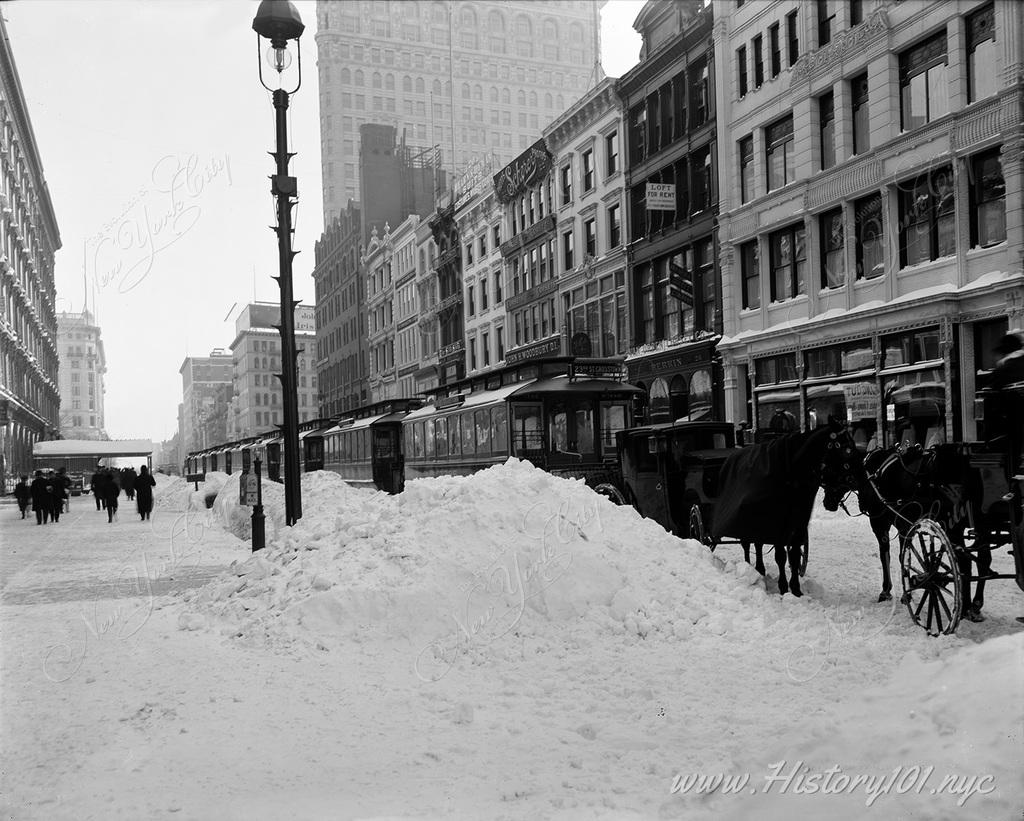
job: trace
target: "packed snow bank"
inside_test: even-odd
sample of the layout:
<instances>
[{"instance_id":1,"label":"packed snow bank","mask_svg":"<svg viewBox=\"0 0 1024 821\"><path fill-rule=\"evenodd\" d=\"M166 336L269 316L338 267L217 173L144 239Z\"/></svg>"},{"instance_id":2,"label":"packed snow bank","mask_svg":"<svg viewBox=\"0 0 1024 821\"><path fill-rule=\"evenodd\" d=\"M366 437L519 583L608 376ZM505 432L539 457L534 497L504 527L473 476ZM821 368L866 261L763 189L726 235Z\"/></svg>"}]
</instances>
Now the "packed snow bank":
<instances>
[{"instance_id":1,"label":"packed snow bank","mask_svg":"<svg viewBox=\"0 0 1024 821\"><path fill-rule=\"evenodd\" d=\"M157 473L154 477L156 484L154 488L154 508L158 509L182 511L186 509L193 485L186 482L182 476L169 476Z\"/></svg>"},{"instance_id":2,"label":"packed snow bank","mask_svg":"<svg viewBox=\"0 0 1024 821\"><path fill-rule=\"evenodd\" d=\"M937 660L925 660L911 650L888 683L861 693L850 693L849 704L841 703L826 717L794 719L805 723L804 740L775 749L765 760L749 763L750 786L757 794L742 789L736 795L691 796L716 818L789 820L795 816L857 820L873 813L889 818L1009 818L1020 812L1024 796L1019 757L1024 739L1024 634L1019 633L956 649Z\"/></svg>"},{"instance_id":3,"label":"packed snow bank","mask_svg":"<svg viewBox=\"0 0 1024 821\"><path fill-rule=\"evenodd\" d=\"M721 561L696 542L679 540L629 507L618 507L589 489L583 481L560 478L514 459L468 477L444 477L411 481L398 497L351 487L329 472L303 475L303 519L292 529L281 529L267 551L234 566L231 574L187 597L193 610L220 623L225 633L256 638L305 639L327 648L341 641L377 641L384 636L422 644L416 671L426 677L442 674L458 656L488 647L491 652L511 637L583 620L591 633L625 632L638 636L676 641L699 629L721 637L764 623L768 609L761 577L746 564ZM283 499L264 495L268 519L281 519ZM227 500L218 499L217 510L230 528L235 516Z\"/></svg>"}]
</instances>

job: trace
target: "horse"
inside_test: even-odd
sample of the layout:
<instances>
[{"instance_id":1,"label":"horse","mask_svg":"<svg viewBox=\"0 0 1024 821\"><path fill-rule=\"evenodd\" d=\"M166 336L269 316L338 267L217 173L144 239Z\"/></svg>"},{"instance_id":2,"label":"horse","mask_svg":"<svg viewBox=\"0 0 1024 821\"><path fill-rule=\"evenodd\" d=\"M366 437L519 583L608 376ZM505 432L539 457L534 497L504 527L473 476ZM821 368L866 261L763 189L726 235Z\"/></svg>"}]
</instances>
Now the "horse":
<instances>
[{"instance_id":1,"label":"horse","mask_svg":"<svg viewBox=\"0 0 1024 821\"><path fill-rule=\"evenodd\" d=\"M966 457L955 446L938 445L928 449L915 445L908 447L898 446L871 451L864 458L863 482L856 492L860 511L867 516L878 545L882 576L882 589L877 602L891 601L890 548L890 530L895 527L901 544L915 523L926 516L940 523L953 540L962 544L968 524L965 505L978 496L975 476ZM981 518L975 510L978 581L973 599L970 595L971 555L961 550L957 559L962 575L962 617L972 621L983 621L985 576L991 571L992 554Z\"/></svg>"},{"instance_id":2,"label":"horse","mask_svg":"<svg viewBox=\"0 0 1024 821\"><path fill-rule=\"evenodd\" d=\"M758 545L758 571L765 572L759 549L764 544L773 544L779 575L779 594L802 595L799 579L800 547L806 542L808 526L819 486L825 487L824 505L830 511L837 510L843 498L860 484L860 459L851 434L843 423L830 419L827 425L809 431L786 434L766 442L746 447L727 457L720 474L718 501L712 524L712 538L717 541L725 537L743 541L749 562L749 543ZM785 577L787 559L791 577Z\"/></svg>"}]
</instances>

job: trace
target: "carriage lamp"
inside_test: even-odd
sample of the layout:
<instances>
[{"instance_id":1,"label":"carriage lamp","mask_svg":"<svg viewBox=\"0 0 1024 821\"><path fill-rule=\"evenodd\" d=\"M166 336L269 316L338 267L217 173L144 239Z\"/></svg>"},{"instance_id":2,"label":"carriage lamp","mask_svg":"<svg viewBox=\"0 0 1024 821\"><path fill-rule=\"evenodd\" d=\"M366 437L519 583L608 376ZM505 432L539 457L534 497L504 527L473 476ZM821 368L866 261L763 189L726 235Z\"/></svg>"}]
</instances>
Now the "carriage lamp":
<instances>
[{"instance_id":1,"label":"carriage lamp","mask_svg":"<svg viewBox=\"0 0 1024 821\"><path fill-rule=\"evenodd\" d=\"M300 39L305 27L295 6L288 0L262 0L252 25L257 34L258 65L261 84L271 93L275 112L276 148L273 153L276 163L276 173L271 176L271 191L276 204L276 226L271 226L278 236L279 256L280 322L278 326L282 348L281 373L277 375L281 383L284 421L280 427L283 439L286 524L292 526L301 518L301 481L299 453L297 382L297 354L294 329L294 313L296 305L293 299L292 261L295 254L292 250L292 210L297 202L297 179L288 173L289 160L286 114L290 95L298 91L301 84L301 56ZM284 87L293 61L287 46L294 39L297 58L294 87L288 90ZM276 87L270 86L264 78L263 55L276 76ZM270 42L264 52L264 41Z\"/></svg>"}]
</instances>

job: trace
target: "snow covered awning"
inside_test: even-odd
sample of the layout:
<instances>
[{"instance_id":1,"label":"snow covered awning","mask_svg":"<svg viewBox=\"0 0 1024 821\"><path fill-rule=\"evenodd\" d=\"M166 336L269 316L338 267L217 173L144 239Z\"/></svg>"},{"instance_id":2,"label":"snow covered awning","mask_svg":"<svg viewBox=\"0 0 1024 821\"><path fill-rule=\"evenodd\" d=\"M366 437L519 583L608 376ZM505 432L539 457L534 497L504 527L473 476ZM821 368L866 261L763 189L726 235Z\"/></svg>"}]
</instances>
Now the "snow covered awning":
<instances>
[{"instance_id":1,"label":"snow covered awning","mask_svg":"<svg viewBox=\"0 0 1024 821\"><path fill-rule=\"evenodd\" d=\"M149 456L153 454L154 448L151 440L114 440L110 441L65 439L35 442L32 453L36 457L49 457L94 456L98 459L103 458Z\"/></svg>"}]
</instances>

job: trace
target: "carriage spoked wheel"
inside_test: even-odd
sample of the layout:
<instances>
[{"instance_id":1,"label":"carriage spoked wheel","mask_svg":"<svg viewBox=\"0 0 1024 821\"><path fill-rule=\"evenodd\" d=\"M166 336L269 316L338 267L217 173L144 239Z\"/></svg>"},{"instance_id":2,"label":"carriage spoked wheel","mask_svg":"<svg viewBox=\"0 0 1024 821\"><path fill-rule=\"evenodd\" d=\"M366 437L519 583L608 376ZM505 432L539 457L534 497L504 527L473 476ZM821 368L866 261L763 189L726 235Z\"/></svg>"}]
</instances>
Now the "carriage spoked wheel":
<instances>
[{"instance_id":1,"label":"carriage spoked wheel","mask_svg":"<svg viewBox=\"0 0 1024 821\"><path fill-rule=\"evenodd\" d=\"M691 506L689 516L689 538L698 541L713 551L717 547L710 537L704 525L702 513L699 505L695 504Z\"/></svg>"},{"instance_id":2,"label":"carriage spoked wheel","mask_svg":"<svg viewBox=\"0 0 1024 821\"><path fill-rule=\"evenodd\" d=\"M958 626L961 614L961 577L952 543L943 528L933 520L925 518L915 522L901 542L900 556L903 590L902 600L914 621L931 635L953 634Z\"/></svg>"}]
</instances>

